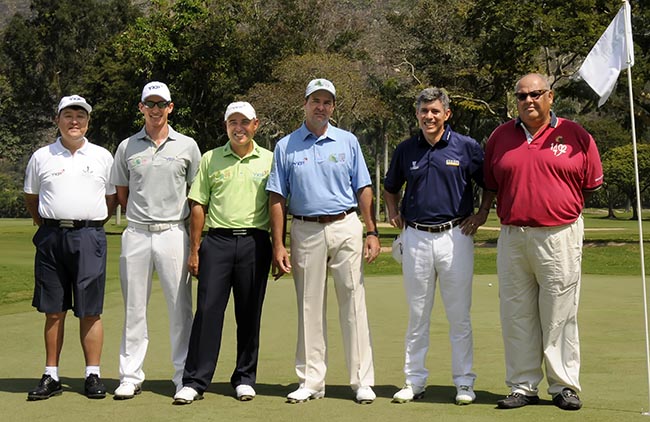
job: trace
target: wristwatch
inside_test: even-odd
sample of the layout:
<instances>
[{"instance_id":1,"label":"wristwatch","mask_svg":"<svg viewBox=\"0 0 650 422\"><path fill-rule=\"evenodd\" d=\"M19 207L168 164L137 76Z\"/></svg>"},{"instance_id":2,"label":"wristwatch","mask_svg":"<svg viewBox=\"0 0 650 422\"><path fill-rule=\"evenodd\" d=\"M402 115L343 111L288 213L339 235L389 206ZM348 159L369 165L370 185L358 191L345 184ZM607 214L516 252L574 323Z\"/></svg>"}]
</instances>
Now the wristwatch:
<instances>
[{"instance_id":1,"label":"wristwatch","mask_svg":"<svg viewBox=\"0 0 650 422\"><path fill-rule=\"evenodd\" d=\"M376 230L372 230L374 231L367 231L366 233L366 237L369 236L374 236L379 237L379 232Z\"/></svg>"}]
</instances>

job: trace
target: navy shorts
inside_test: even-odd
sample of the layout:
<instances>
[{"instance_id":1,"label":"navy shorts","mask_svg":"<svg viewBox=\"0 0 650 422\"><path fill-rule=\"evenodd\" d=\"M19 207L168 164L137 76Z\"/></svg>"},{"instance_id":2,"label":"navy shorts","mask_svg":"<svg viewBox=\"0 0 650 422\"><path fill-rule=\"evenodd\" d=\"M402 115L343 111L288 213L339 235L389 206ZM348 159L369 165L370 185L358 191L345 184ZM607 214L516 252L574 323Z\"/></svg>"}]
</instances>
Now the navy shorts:
<instances>
[{"instance_id":1,"label":"navy shorts","mask_svg":"<svg viewBox=\"0 0 650 422\"><path fill-rule=\"evenodd\" d=\"M76 229L49 227L41 225L33 237L33 242L36 248L34 271L35 277L35 285L32 305L41 312L49 314L63 312L72 308L76 317L101 315L103 308L105 285L107 244L104 227L91 227Z\"/></svg>"}]
</instances>

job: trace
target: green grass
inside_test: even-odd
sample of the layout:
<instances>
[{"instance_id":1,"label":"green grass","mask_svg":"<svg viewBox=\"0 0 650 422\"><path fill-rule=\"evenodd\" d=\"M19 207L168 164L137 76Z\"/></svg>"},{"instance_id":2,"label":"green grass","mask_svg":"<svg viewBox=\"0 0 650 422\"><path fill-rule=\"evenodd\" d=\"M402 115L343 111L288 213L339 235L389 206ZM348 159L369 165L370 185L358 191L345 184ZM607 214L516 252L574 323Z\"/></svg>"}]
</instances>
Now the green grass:
<instances>
[{"instance_id":1,"label":"green grass","mask_svg":"<svg viewBox=\"0 0 650 422\"><path fill-rule=\"evenodd\" d=\"M295 293L290 279L284 278L269 285L264 309L258 382L258 396L253 402L241 403L236 401L228 380L234 364L235 337L232 307L228 309L221 356L213 382L203 401L181 407L171 405L173 386L169 380L172 370L169 360L166 309L160 288L155 286L149 308L150 345L145 367L147 378L141 396L129 401L100 400L90 401L78 393L82 390L83 357L78 343L76 319L69 317L60 370L65 390L64 395L41 402L25 402L26 392L37 383L43 368L42 317L25 304L13 313L0 316L2 352L0 371L0 401L7 421L64 420L68 421L165 420L212 421L287 421L291 420L359 422L363 420L386 421L424 420L449 421L610 421L643 420L640 412L647 409L642 312L640 304L640 285L634 277L585 276L580 312L582 356L583 409L578 412L563 412L551 405L545 383L540 385L543 404L510 411L495 410L495 403L505 392L503 354L500 332L496 278L492 275L475 276L473 311L477 403L462 408L451 403L455 391L451 385L449 348L446 323L439 296L433 312L428 366L431 371L425 398L418 402L402 405L390 404L390 398L403 382L403 340L407 310L400 276L375 276L366 278L367 300L374 347L377 401L369 406L355 405L348 385L333 289L330 282L329 337L329 364L326 399L298 405L284 404L284 396L296 387L293 360L296 331ZM123 312L120 294L113 289L107 296L103 319L106 331L101 374L111 392L118 384L117 364Z\"/></svg>"},{"instance_id":2,"label":"green grass","mask_svg":"<svg viewBox=\"0 0 650 422\"><path fill-rule=\"evenodd\" d=\"M2 355L0 366L0 401L6 421L64 420L69 421L165 420L212 421L230 420L243 421L402 421L408 420L465 421L609 421L645 420L640 412L648 409L647 385L641 283L631 262L638 258L638 247L632 241L620 246L597 246L585 248L585 270L580 311L582 362L583 409L578 412L562 412L550 404L545 384L541 385L542 405L507 411L495 410L495 402L505 393L503 353L498 312L497 280L494 273L475 275L472 316L474 326L477 403L462 408L451 404L454 390L451 386L448 327L438 293L432 317L431 344L427 362L431 372L425 399L404 405L390 404L390 398L403 382L403 337L408 315L399 269L385 253L377 263L367 266L367 300L374 347L377 401L371 406L356 405L351 398L344 361L333 285L329 285L329 366L326 398L300 405L287 405L282 398L296 387L293 358L296 336L296 308L293 284L289 276L269 284L263 318L257 399L248 403L236 402L228 382L235 355L235 326L229 305L221 355L213 383L203 401L184 407L171 406L172 387L166 309L160 288L156 283L149 308L149 351L145 365L147 377L143 394L132 400L121 402L110 400L90 401L78 393L82 390L83 357L79 346L77 322L72 316L67 320L67 332L60 369L65 388L64 395L41 402L25 402L26 392L37 383L43 368L44 358L42 337L43 317L32 309L28 301L9 295L7 285L31 295L33 248L29 240L35 229L26 220L1 220L0 225L0 245L4 253L0 257L0 290L6 303L0 306L0 340ZM109 268L104 320L105 334L102 375L111 391L118 385L117 366L123 314L123 306L117 273L120 227L109 225ZM476 272L490 269L496 253L494 245L476 248ZM618 237L634 236L635 222L617 221L627 234ZM591 275L590 269L611 270L608 275ZM382 228L383 242L390 242L390 229Z\"/></svg>"},{"instance_id":3,"label":"green grass","mask_svg":"<svg viewBox=\"0 0 650 422\"><path fill-rule=\"evenodd\" d=\"M603 218L607 215L601 210L590 210L585 216L585 244L583 261L583 274L635 275L640 274L640 262L638 222L629 220L630 216L620 212L621 218L614 220ZM35 228L28 219L0 219L0 247L4 252L0 257L0 304L9 304L31 299L33 284L32 278L34 249L31 241ZM475 274L496 274L496 245L499 223L493 211L486 225L478 231L475 237ZM108 269L108 277L107 289L119 289L117 266L119 261L120 245L120 235L125 222L118 226L112 221L106 225L108 236ZM389 253L383 252L373 264L366 266L365 274L369 276L378 275L401 275L401 268L391 257ZM380 240L383 247L390 247L392 241L399 231L382 223ZM650 239L650 221L643 221L644 237ZM645 243L644 249L650 250L650 243ZM650 264L646 263L646 272L650 268Z\"/></svg>"}]
</instances>

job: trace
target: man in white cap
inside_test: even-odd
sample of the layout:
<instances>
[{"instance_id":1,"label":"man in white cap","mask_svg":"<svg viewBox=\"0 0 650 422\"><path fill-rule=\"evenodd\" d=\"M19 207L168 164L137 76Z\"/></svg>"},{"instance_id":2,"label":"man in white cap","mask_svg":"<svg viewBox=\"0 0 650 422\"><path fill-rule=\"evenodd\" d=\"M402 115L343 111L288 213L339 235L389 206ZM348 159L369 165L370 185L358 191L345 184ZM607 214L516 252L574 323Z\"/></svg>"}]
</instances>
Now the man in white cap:
<instances>
[{"instance_id":1,"label":"man in white cap","mask_svg":"<svg viewBox=\"0 0 650 422\"><path fill-rule=\"evenodd\" d=\"M60 354L63 346L65 318L70 308L79 319L81 344L86 362L84 393L88 398L99 399L106 397L106 389L100 378L100 361L103 343L103 326L100 316L103 310L106 268L106 238L103 226L116 207L115 188L108 182L113 159L109 151L89 142L86 136L92 108L82 96L74 95L61 98L55 120L61 136L55 142L41 148L33 154L27 166L24 187L26 207L38 229L33 239L36 249L34 270L35 285L32 305L46 315L44 332L46 355L45 371L37 387L28 393L28 401L41 400L63 393L58 371Z\"/></svg>"},{"instance_id":2,"label":"man in white cap","mask_svg":"<svg viewBox=\"0 0 650 422\"><path fill-rule=\"evenodd\" d=\"M114 399L129 399L140 393L145 376L143 367L148 345L147 306L151 292L153 271L158 274L168 307L172 362L175 369L173 380L177 390L182 387L182 376L192 321L191 279L186 266L189 240L186 224L190 212L187 203L187 190L197 172L201 154L194 140L175 131L168 123L168 117L174 107L168 87L164 83L155 81L145 84L138 109L144 114L145 125L139 132L121 142L117 149L110 179L116 186L119 203L125 208L128 225L122 235L122 248L120 258L120 278L125 307L125 320L121 344L119 364L120 384L114 394Z\"/></svg>"},{"instance_id":3,"label":"man in white cap","mask_svg":"<svg viewBox=\"0 0 650 422\"><path fill-rule=\"evenodd\" d=\"M324 397L326 369L326 306L327 274L329 270L334 280L339 307L339 316L351 385L358 403L371 404L376 397L371 387L374 383L374 369L362 271L364 257L369 264L379 255L380 247L372 204L373 200L371 181L357 138L351 133L333 126L328 122L335 107L336 91L334 85L326 79L314 79L308 84L305 94L305 121L301 127L278 142L274 152L274 162L267 186L270 196L271 227L275 278L292 271L297 295L299 328L296 355L296 370L299 380L299 388L287 396L288 403L297 403ZM287 213L293 216L291 227L291 255L290 259L284 244L284 228ZM365 245L363 239L363 226L357 215L357 208L361 211L367 231Z\"/></svg>"},{"instance_id":4,"label":"man in white cap","mask_svg":"<svg viewBox=\"0 0 650 422\"><path fill-rule=\"evenodd\" d=\"M254 399L259 346L260 319L271 261L271 245L269 235L268 195L265 190L273 156L271 152L257 145L253 138L259 125L255 110L248 102L233 102L226 108L225 121L229 142L203 155L198 173L189 195L191 210L189 271L199 279L197 303L183 379L184 386L174 397L174 404L188 404L202 398L214 375L220 349L225 310L232 290L237 328L237 355L235 368L230 379L238 400L247 401ZM201 236L207 217L208 234L201 242Z\"/></svg>"}]
</instances>

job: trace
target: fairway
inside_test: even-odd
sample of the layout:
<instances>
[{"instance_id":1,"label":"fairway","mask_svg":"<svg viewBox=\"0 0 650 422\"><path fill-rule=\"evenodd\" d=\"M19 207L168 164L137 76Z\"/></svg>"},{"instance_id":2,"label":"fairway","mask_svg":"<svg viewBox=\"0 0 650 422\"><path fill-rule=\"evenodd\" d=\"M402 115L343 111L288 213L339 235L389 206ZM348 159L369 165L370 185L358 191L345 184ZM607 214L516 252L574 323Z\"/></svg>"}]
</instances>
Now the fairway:
<instances>
[{"instance_id":1,"label":"fairway","mask_svg":"<svg viewBox=\"0 0 650 422\"><path fill-rule=\"evenodd\" d=\"M403 338L406 321L406 308L400 276L374 276L366 279L367 297L374 347L377 401L368 407L355 404L348 386L332 284L330 282L329 337L329 365L326 398L297 405L284 404L284 396L297 386L293 363L296 329L295 295L292 282L286 277L269 285L264 311L257 396L252 402L237 402L228 382L235 355L233 312L229 307L221 356L213 384L202 401L186 406L171 406L173 387L169 380L172 370L169 360L166 309L160 288L156 285L149 308L150 342L145 368L147 376L142 395L127 401L102 400L92 401L81 395L83 366L76 319L69 318L60 371L64 384L64 395L39 402L26 402L26 392L37 383L43 369L42 317L25 302L9 305L12 313L0 316L2 355L0 367L0 400L4 421L120 421L135 420L158 421L170 420L211 421L227 420L386 421L410 420L517 421L579 420L598 421L645 420L639 413L648 408L640 280L631 276L584 276L580 320L583 360L582 381L584 408L577 412L565 412L554 407L545 391L546 383L541 385L542 404L514 410L497 410L494 403L505 393L503 353L500 334L496 277L489 275L475 276L473 312L477 403L462 407L451 404L455 391L450 385L450 356L446 323L438 295L433 314L428 365L431 373L425 399L413 403L398 405L390 403L390 397L402 385ZM117 363L122 321L122 298L116 285L108 290L104 317L106 335L101 374L111 392L118 384Z\"/></svg>"}]
</instances>

